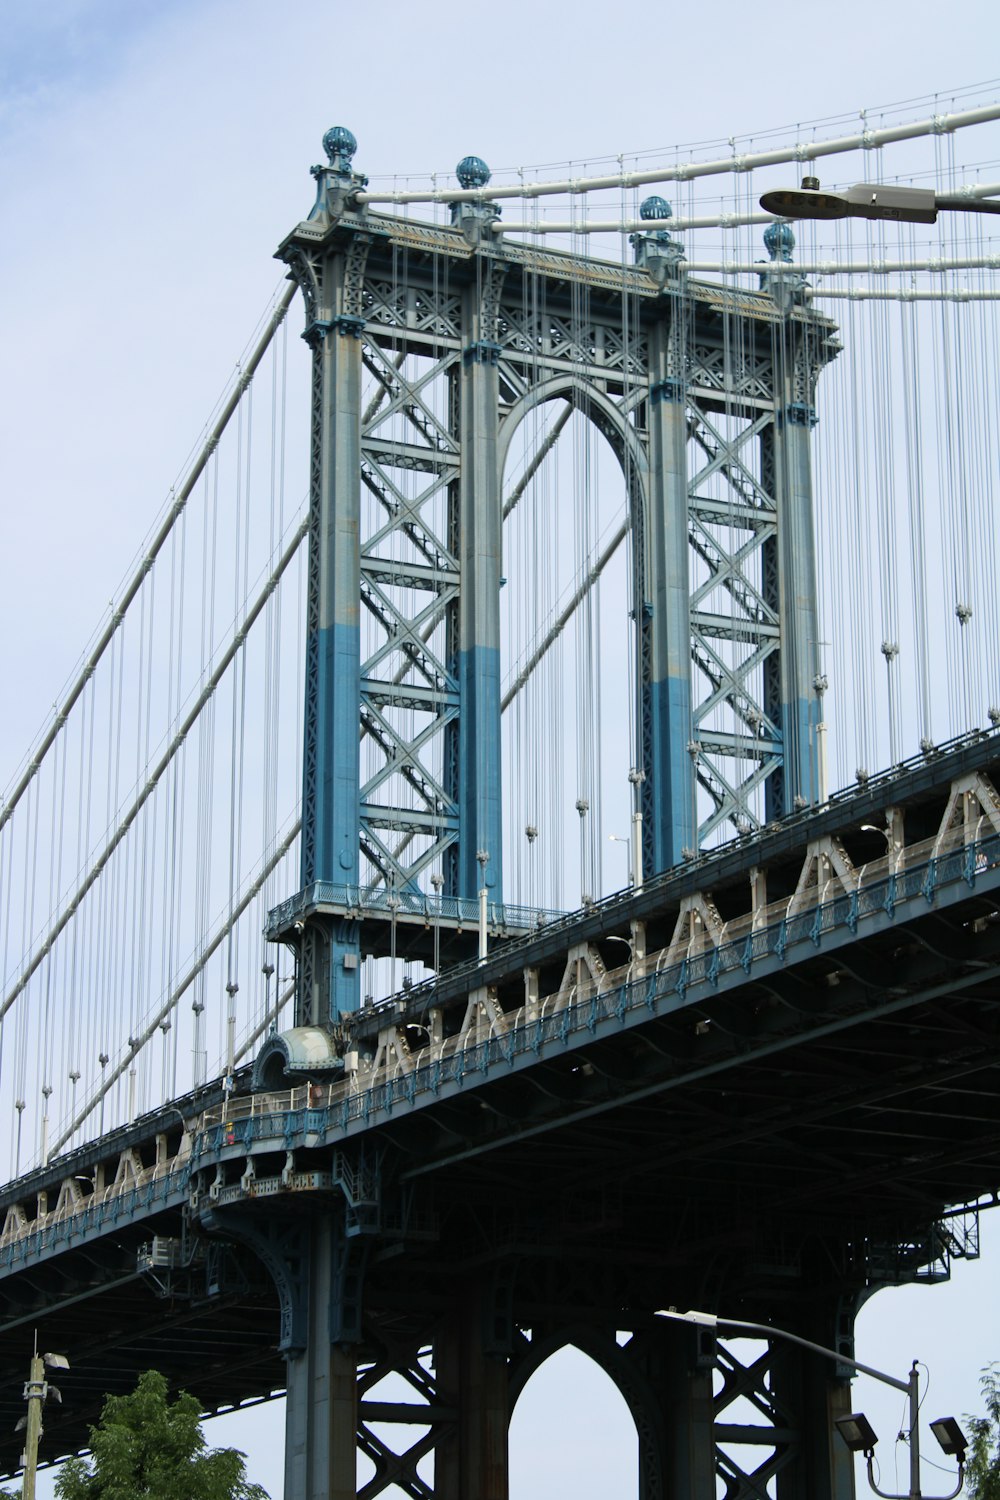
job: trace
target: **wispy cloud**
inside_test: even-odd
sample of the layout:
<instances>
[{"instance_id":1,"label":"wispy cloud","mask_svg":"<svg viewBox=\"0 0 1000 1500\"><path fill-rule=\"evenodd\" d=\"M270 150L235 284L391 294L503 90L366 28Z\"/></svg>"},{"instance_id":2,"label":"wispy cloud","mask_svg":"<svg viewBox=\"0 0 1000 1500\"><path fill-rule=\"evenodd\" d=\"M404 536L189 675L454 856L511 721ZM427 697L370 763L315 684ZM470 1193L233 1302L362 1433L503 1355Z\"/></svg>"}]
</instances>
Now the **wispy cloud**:
<instances>
[{"instance_id":1,"label":"wispy cloud","mask_svg":"<svg viewBox=\"0 0 1000 1500\"><path fill-rule=\"evenodd\" d=\"M195 0L174 0L166 8L160 0L49 0L43 5L9 6L3 20L3 45L0 51L0 140L34 130L72 96L100 93L122 75L136 51L155 41L157 33L174 26L193 10Z\"/></svg>"}]
</instances>

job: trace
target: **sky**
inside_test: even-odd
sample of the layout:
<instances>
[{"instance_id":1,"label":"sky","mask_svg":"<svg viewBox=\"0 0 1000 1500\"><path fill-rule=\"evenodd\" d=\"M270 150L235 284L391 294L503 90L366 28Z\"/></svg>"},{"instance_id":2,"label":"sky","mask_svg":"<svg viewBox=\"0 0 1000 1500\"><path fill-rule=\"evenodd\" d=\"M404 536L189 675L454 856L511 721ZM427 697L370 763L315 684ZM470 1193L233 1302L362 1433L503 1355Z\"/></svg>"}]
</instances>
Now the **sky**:
<instances>
[{"instance_id":1,"label":"sky","mask_svg":"<svg viewBox=\"0 0 1000 1500\"><path fill-rule=\"evenodd\" d=\"M345 123L359 139L356 167L374 176L451 171L459 157L474 151L495 167L565 162L743 134L976 84L1000 40L994 0L958 0L945 13L922 0L846 0L835 9L812 3L771 10L720 0L709 9L668 4L623 11L581 0L573 8L518 0L499 6L386 0L376 12L330 0L301 0L293 9L258 0L55 0L44 5L5 7L0 45L0 272L0 503L6 564L0 598L5 688L0 716L0 784L6 784L153 521L281 273L272 250L313 201L309 169L328 125ZM858 1357L902 1375L916 1356L933 1372L929 1406L959 1414L976 1409L978 1370L1000 1354L993 1225L985 1223L983 1260L958 1270L950 1286L884 1292L861 1314ZM633 1441L620 1405L581 1357L565 1356L537 1377L546 1393L516 1414L512 1435L512 1500L533 1500L559 1486L581 1500L627 1491ZM281 1497L280 1409L212 1424L211 1439L246 1447L252 1476ZM858 1397L883 1433L882 1482L892 1482L896 1408L858 1385Z\"/></svg>"}]
</instances>

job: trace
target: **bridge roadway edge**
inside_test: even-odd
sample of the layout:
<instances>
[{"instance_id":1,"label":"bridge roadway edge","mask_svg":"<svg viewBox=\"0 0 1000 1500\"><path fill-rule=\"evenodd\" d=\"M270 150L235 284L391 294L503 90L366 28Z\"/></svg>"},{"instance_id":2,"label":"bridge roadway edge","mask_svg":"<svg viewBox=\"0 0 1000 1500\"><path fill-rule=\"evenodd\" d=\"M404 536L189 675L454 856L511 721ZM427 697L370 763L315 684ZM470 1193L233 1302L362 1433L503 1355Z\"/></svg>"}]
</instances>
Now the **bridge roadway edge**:
<instances>
[{"instance_id":1,"label":"bridge roadway edge","mask_svg":"<svg viewBox=\"0 0 1000 1500\"><path fill-rule=\"evenodd\" d=\"M951 1206L989 1201L1000 1176L1000 1039L994 998L1000 953L993 854L900 912L872 913L871 931L809 933L731 988L733 973L687 987L640 1022L545 1042L532 1063L469 1074L419 1108L392 1102L352 1140L329 1109L289 1108L270 1133L257 1121L226 1122L213 1102L178 1179L138 1185L91 1235L54 1232L31 1262L0 1249L0 1411L16 1420L31 1329L59 1326L79 1380L66 1412L48 1423L54 1445L79 1446L102 1389L127 1387L136 1370L155 1363L212 1408L262 1396L285 1385L277 1297L253 1236L285 1232L285 1259L326 1224L345 1260L337 1294L338 1346L379 1369L437 1341L443 1363L469 1361L468 1319L485 1328L480 1353L505 1364L514 1395L541 1351L567 1339L602 1351L636 1416L650 1474L673 1472L682 1450L704 1463L704 1444L650 1426L648 1392L659 1383L692 1432L707 1421L706 1372L717 1353L654 1316L665 1305L704 1305L793 1328L850 1352L854 1310L877 1285L944 1275L948 1255L963 1248L942 1217ZM942 759L908 795L907 820L931 827L943 797L942 778L1000 764L996 742L983 740ZM886 796L874 788L827 812L849 843ZM166 1138L166 1155L181 1143L177 1112L118 1139ZM774 1424L789 1476L804 1462L802 1430ZM30 1180L55 1184L96 1158L86 1147ZM175 1263L137 1269L137 1251L155 1235ZM24 1181L0 1192L0 1208L27 1197ZM651 928L662 892L639 896ZM443 1425L461 1423L452 1404L439 1399ZM619 1330L631 1332L630 1353L614 1355ZM369 1200L356 1189L365 1169L376 1186ZM611 921L599 910L582 919L592 930ZM12 1468L18 1440L8 1437L2 1460ZM735 853L698 863L717 873ZM773 840L795 840L792 827L766 836ZM822 1391L820 1403L841 1400L836 1387Z\"/></svg>"}]
</instances>

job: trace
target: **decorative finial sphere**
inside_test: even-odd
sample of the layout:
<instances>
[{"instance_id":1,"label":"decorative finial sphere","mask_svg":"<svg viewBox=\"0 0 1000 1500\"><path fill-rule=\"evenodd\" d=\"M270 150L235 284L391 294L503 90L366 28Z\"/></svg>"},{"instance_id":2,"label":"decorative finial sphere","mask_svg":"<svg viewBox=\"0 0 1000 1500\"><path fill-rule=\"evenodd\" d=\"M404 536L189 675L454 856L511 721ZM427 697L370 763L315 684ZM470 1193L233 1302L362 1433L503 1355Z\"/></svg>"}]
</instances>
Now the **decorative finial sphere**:
<instances>
[{"instance_id":1,"label":"decorative finial sphere","mask_svg":"<svg viewBox=\"0 0 1000 1500\"><path fill-rule=\"evenodd\" d=\"M463 189L471 189L484 187L490 180L491 176L490 170L487 165L480 157L470 155L465 157L457 164L456 173L460 184Z\"/></svg>"},{"instance_id":2,"label":"decorative finial sphere","mask_svg":"<svg viewBox=\"0 0 1000 1500\"><path fill-rule=\"evenodd\" d=\"M348 167L357 149L357 140L350 130L342 126L335 126L328 129L323 138L323 146L331 165L338 166L343 170Z\"/></svg>"},{"instance_id":3,"label":"decorative finial sphere","mask_svg":"<svg viewBox=\"0 0 1000 1500\"><path fill-rule=\"evenodd\" d=\"M656 194L645 199L641 204L639 210L640 217L643 221L665 219L672 217L672 207L668 201Z\"/></svg>"},{"instance_id":4,"label":"decorative finial sphere","mask_svg":"<svg viewBox=\"0 0 1000 1500\"><path fill-rule=\"evenodd\" d=\"M764 245L772 259L789 260L796 243L794 233L790 224L776 222L768 225L763 234Z\"/></svg>"}]
</instances>

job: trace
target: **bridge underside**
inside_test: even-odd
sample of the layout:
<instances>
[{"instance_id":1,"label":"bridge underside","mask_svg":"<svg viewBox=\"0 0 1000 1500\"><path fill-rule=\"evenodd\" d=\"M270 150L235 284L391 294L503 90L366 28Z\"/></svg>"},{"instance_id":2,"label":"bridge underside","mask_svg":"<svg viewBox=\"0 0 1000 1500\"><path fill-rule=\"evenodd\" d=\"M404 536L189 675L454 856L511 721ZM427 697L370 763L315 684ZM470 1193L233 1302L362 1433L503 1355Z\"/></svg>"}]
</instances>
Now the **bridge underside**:
<instances>
[{"instance_id":1,"label":"bridge underside","mask_svg":"<svg viewBox=\"0 0 1000 1500\"><path fill-rule=\"evenodd\" d=\"M808 1373L773 1351L757 1371L657 1315L661 1308L699 1306L787 1328L851 1354L855 1310L879 1286L946 1277L951 1257L976 1253L975 1210L995 1201L1000 1174L1000 871L991 840L979 839L962 880L923 885L842 932L813 921L811 935L754 962L738 980L676 986L625 1025L542 1034L529 1067L513 1051L408 1108L384 1109L352 1127L332 1094L267 1103L267 1115L208 1110L178 1193L122 1199L120 1217L92 1234L54 1226L9 1241L0 1286L0 1464L16 1468L23 1375L34 1338L70 1354L65 1407L46 1414L48 1455L79 1449L106 1392L130 1389L139 1370L154 1365L214 1410L290 1388L292 1420L304 1421L295 1383L317 1389L317 1348L328 1363L318 1383L339 1396L341 1465L353 1470L355 1438L373 1470L366 1496L398 1482L407 1494L502 1496L506 1421L522 1384L548 1351L575 1342L607 1367L635 1413L647 1493L714 1494L714 1470L737 1498L774 1473L779 1496L851 1495L849 1470L829 1443L829 1413L850 1398L844 1372L831 1366L807 1401ZM766 865L771 897L794 884L806 835L788 826L676 879L708 882L723 918L750 865ZM615 949L642 918L648 951L669 945L678 894L668 882L586 915L572 934L615 963ZM940 826L956 772L996 771L991 743L912 778L903 810L915 842ZM871 827L874 790L824 814L857 868L884 853L884 835ZM537 972L542 993L565 964L545 931L516 959L492 954L485 974ZM52 1165L37 1191L95 1170L93 1146ZM726 1406L749 1391L767 1421L767 1440L727 1418ZM131 1129L177 1154L182 1129L177 1111ZM438 987L446 1018L464 992L455 976ZM317 1460L306 1421L299 1440L302 1474ZM373 1045L381 1020L359 1021L354 1045ZM374 1389L390 1370L406 1383L406 1398ZM354 1494L310 1478L302 1494ZM0 1207L26 1198L25 1184L5 1190ZM413 1027L423 1000L417 996L398 1028ZM423 1478L432 1448L438 1468L433 1491Z\"/></svg>"}]
</instances>

